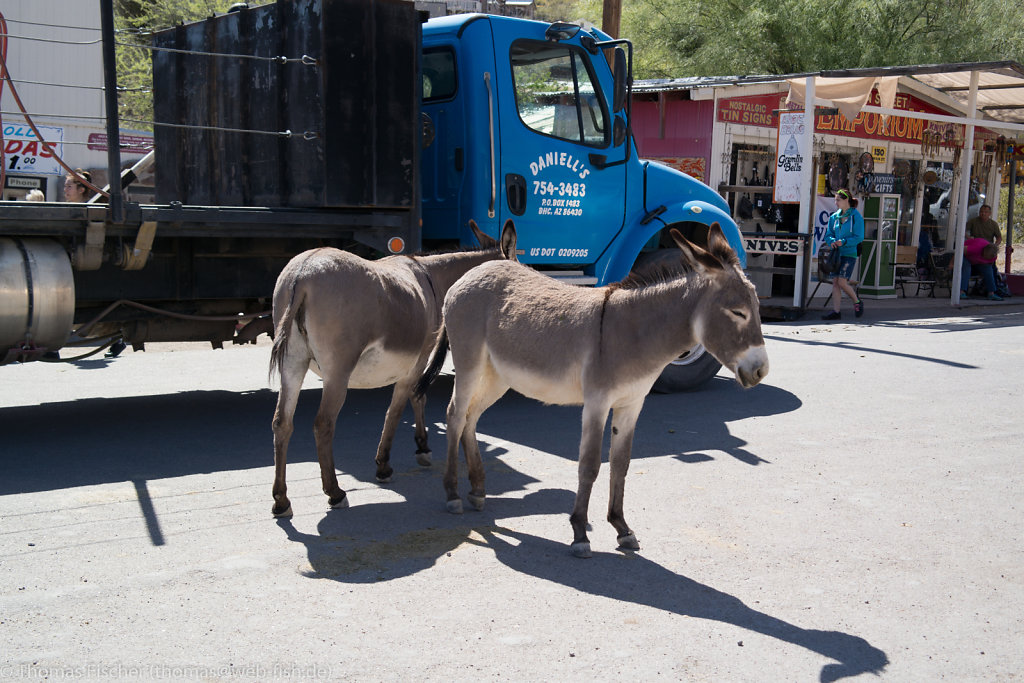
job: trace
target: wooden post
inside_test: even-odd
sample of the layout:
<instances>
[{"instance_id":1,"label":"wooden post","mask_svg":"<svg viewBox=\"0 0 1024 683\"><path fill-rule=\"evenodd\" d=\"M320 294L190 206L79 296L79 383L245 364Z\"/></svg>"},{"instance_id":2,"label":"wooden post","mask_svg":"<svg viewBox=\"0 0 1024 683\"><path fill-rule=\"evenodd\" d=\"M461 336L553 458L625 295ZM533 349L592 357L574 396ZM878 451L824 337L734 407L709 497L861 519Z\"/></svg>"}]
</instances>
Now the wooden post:
<instances>
[{"instance_id":1,"label":"wooden post","mask_svg":"<svg viewBox=\"0 0 1024 683\"><path fill-rule=\"evenodd\" d=\"M602 30L607 34L613 38L619 38L621 10L621 0L603 0L602 25Z\"/></svg>"}]
</instances>

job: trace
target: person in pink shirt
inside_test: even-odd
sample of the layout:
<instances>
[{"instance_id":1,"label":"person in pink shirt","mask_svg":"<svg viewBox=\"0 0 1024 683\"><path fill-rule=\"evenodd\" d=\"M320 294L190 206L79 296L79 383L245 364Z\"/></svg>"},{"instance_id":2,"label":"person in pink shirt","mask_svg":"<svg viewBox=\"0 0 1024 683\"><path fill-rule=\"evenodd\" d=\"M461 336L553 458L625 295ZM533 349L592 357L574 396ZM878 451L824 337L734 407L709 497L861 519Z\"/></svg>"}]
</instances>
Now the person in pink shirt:
<instances>
[{"instance_id":1,"label":"person in pink shirt","mask_svg":"<svg viewBox=\"0 0 1024 683\"><path fill-rule=\"evenodd\" d=\"M1004 300L996 293L995 274L995 264L998 251L996 245L983 238L977 237L970 237L965 240L964 246L961 281L961 298L967 298L972 271L981 275L986 295L989 300L999 301Z\"/></svg>"}]
</instances>

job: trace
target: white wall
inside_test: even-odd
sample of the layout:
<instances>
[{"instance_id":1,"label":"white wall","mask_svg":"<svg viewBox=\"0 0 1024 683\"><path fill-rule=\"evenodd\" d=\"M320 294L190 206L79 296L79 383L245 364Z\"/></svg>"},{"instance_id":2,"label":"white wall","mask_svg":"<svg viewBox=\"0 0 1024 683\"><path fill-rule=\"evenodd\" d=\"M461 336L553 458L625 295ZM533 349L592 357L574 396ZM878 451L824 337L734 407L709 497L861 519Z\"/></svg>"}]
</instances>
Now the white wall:
<instances>
[{"instance_id":1,"label":"white wall","mask_svg":"<svg viewBox=\"0 0 1024 683\"><path fill-rule=\"evenodd\" d=\"M9 35L6 63L22 101L37 127L51 127L42 131L47 142L54 142L50 135L64 142L56 148L59 155L72 168L107 168L107 155L105 150L90 150L87 145L90 134L106 132L99 0L1 0L0 10L6 20ZM9 88L4 87L1 103L6 144L22 130L24 135L31 135L24 118L13 114L19 107ZM63 169L49 170L40 173L24 167L7 173L19 175L47 175L47 200L62 201ZM139 156L122 152L123 161L129 161ZM38 160L48 166L56 165L43 159Z\"/></svg>"}]
</instances>

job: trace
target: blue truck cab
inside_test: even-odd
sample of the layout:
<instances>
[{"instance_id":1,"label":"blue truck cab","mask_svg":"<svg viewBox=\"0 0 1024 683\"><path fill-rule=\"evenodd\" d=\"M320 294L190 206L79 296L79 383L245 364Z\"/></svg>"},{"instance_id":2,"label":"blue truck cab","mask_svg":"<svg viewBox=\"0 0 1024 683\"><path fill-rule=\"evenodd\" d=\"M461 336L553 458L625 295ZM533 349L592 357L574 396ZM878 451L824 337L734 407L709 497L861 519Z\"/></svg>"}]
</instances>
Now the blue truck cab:
<instances>
[{"instance_id":1,"label":"blue truck cab","mask_svg":"<svg viewBox=\"0 0 1024 683\"><path fill-rule=\"evenodd\" d=\"M423 242L474 242L466 223L473 218L486 232L496 235L507 218L516 222L521 261L541 269L582 272L585 282L601 285L624 278L642 251L656 249L662 232L671 226L701 241L700 227L718 222L745 266L745 258L740 233L723 198L709 187L676 169L638 158L629 123L630 45L598 31L560 22L553 24L477 13L433 19L424 24L422 34L423 113L427 146L421 152Z\"/></svg>"}]
</instances>

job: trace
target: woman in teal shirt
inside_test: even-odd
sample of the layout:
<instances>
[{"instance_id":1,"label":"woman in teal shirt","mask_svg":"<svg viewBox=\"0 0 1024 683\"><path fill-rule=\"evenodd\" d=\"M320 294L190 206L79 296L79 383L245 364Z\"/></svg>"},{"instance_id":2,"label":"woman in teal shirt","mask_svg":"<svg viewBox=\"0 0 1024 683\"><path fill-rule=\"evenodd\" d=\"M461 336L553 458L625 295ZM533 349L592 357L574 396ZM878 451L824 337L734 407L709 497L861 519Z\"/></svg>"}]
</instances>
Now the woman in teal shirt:
<instances>
[{"instance_id":1,"label":"woman in teal shirt","mask_svg":"<svg viewBox=\"0 0 1024 683\"><path fill-rule=\"evenodd\" d=\"M855 318L863 315L863 304L849 281L852 276L858 254L858 247L864 238L864 221L862 215L855 209L859 201L843 188L836 193L837 211L829 216L828 225L823 240L823 244L839 246L840 258L839 270L832 277L833 293L833 311L823 316L824 320L836 320L841 318L841 293L844 292L853 302Z\"/></svg>"}]
</instances>

